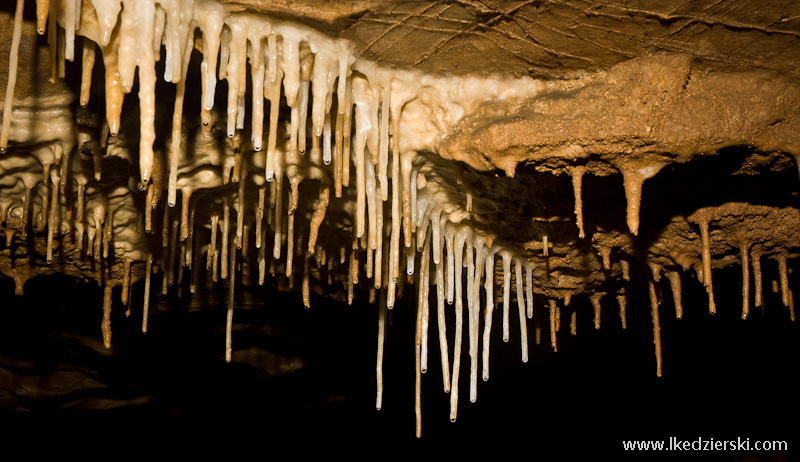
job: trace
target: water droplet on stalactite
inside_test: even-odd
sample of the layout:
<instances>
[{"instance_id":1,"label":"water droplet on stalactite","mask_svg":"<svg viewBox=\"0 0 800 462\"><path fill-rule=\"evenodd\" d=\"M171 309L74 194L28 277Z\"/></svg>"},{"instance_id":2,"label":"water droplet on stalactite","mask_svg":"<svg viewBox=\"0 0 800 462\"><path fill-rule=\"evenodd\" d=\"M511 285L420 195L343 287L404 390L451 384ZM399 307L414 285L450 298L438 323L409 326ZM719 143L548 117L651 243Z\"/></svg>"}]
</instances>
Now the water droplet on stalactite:
<instances>
[{"instance_id":1,"label":"water droplet on stalactite","mask_svg":"<svg viewBox=\"0 0 800 462\"><path fill-rule=\"evenodd\" d=\"M701 234L703 268L703 282L707 291L709 299L709 314L716 314L716 308L714 300L711 269L711 253L710 246L709 223L707 219L702 219L699 223Z\"/></svg>"},{"instance_id":2,"label":"water droplet on stalactite","mask_svg":"<svg viewBox=\"0 0 800 462\"><path fill-rule=\"evenodd\" d=\"M47 23L48 16L50 5L49 7L50 0L36 0L37 32L40 36L44 34Z\"/></svg>"},{"instance_id":3,"label":"water droplet on stalactite","mask_svg":"<svg viewBox=\"0 0 800 462\"><path fill-rule=\"evenodd\" d=\"M585 171L585 166L578 166L571 169L571 173L574 196L574 211L576 218L576 223L579 234L579 238L583 239L585 237L584 228L582 208L582 178Z\"/></svg>"},{"instance_id":4,"label":"water droplet on stalactite","mask_svg":"<svg viewBox=\"0 0 800 462\"><path fill-rule=\"evenodd\" d=\"M681 298L681 284L680 273L676 271L668 271L666 275L670 283L672 293L673 297L676 316L678 320L682 319L682 314L683 312Z\"/></svg>"},{"instance_id":5,"label":"water droplet on stalactite","mask_svg":"<svg viewBox=\"0 0 800 462\"><path fill-rule=\"evenodd\" d=\"M0 129L0 153L5 153L8 143L9 133L12 116L12 107L16 83L18 62L19 58L19 47L21 39L24 4L24 0L17 0L9 61L8 75L6 92L4 101L2 125Z\"/></svg>"},{"instance_id":6,"label":"water droplet on stalactite","mask_svg":"<svg viewBox=\"0 0 800 462\"><path fill-rule=\"evenodd\" d=\"M649 280L649 288L651 307L651 313L653 325L653 341L655 346L656 366L656 375L661 378L662 366L661 346L660 325L658 307L658 299L654 283Z\"/></svg>"},{"instance_id":7,"label":"water droplet on stalactite","mask_svg":"<svg viewBox=\"0 0 800 462\"><path fill-rule=\"evenodd\" d=\"M749 315L749 303L750 281L749 271L750 267L749 258L749 249L750 243L740 243L741 266L742 272L742 319L746 319Z\"/></svg>"},{"instance_id":8,"label":"water droplet on stalactite","mask_svg":"<svg viewBox=\"0 0 800 462\"><path fill-rule=\"evenodd\" d=\"M590 300L593 306L594 310L594 325L595 329L599 329L601 322L601 306L600 299L606 294L602 293L595 293L591 295Z\"/></svg>"}]
</instances>

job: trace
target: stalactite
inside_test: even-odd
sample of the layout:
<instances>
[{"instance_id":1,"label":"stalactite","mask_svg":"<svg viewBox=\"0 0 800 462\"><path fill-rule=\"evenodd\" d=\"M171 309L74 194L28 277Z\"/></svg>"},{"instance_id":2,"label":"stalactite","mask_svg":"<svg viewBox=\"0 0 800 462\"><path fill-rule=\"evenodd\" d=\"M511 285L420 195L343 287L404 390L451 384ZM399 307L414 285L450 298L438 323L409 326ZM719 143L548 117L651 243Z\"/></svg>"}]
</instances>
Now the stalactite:
<instances>
[{"instance_id":1,"label":"stalactite","mask_svg":"<svg viewBox=\"0 0 800 462\"><path fill-rule=\"evenodd\" d=\"M459 390L458 383L460 368L463 330L463 305L462 282L463 255L466 238L466 228L462 228L455 236L455 241L453 247L455 259L454 265L455 305L455 330L453 354L453 360L450 395L450 419L453 423L457 419L458 393Z\"/></svg>"},{"instance_id":2,"label":"stalactite","mask_svg":"<svg viewBox=\"0 0 800 462\"><path fill-rule=\"evenodd\" d=\"M654 283L653 281L649 281L649 290L651 306L651 311L653 326L653 341L655 346L656 366L656 375L661 378L662 370L661 341L659 316L658 309L659 304Z\"/></svg>"},{"instance_id":3,"label":"stalactite","mask_svg":"<svg viewBox=\"0 0 800 462\"><path fill-rule=\"evenodd\" d=\"M612 249L608 246L601 246L599 249L599 254L600 252L603 268L605 270L610 270L611 268L610 254Z\"/></svg>"},{"instance_id":4,"label":"stalactite","mask_svg":"<svg viewBox=\"0 0 800 462\"><path fill-rule=\"evenodd\" d=\"M500 254L502 258L503 274L503 341L508 343L509 337L509 312L510 298L511 276L511 259L512 255L506 251L502 251Z\"/></svg>"},{"instance_id":5,"label":"stalactite","mask_svg":"<svg viewBox=\"0 0 800 462\"><path fill-rule=\"evenodd\" d=\"M145 279L143 299L143 307L142 330L143 334L147 332L148 325L149 307L150 292L151 286L152 262L152 256L149 252L146 258Z\"/></svg>"},{"instance_id":6,"label":"stalactite","mask_svg":"<svg viewBox=\"0 0 800 462\"><path fill-rule=\"evenodd\" d=\"M59 213L60 209L59 196L58 194L59 190L57 183L58 179L50 182L50 188L51 194L49 215L48 222L46 257L47 264L53 262L53 249L55 233L60 231L60 220Z\"/></svg>"},{"instance_id":7,"label":"stalactite","mask_svg":"<svg viewBox=\"0 0 800 462\"><path fill-rule=\"evenodd\" d=\"M479 353L480 317L480 282L484 273L485 255L487 250L481 238L476 238L467 249L468 283L469 340L470 372L470 401L475 402L477 398L478 366ZM475 253L473 259L473 248Z\"/></svg>"},{"instance_id":8,"label":"stalactite","mask_svg":"<svg viewBox=\"0 0 800 462\"><path fill-rule=\"evenodd\" d=\"M84 37L82 41L82 57L81 61L82 65L81 81L79 101L80 107L86 107L89 102L93 70L95 62L95 43L88 38Z\"/></svg>"},{"instance_id":9,"label":"stalactite","mask_svg":"<svg viewBox=\"0 0 800 462\"><path fill-rule=\"evenodd\" d=\"M492 320L494 308L494 294L493 290L494 278L494 252L489 252L485 260L485 272L486 276L484 284L485 296L486 303L484 311L483 356L482 354L483 366L482 377L485 382L489 379L489 357L490 337L492 324Z\"/></svg>"},{"instance_id":10,"label":"stalactite","mask_svg":"<svg viewBox=\"0 0 800 462\"><path fill-rule=\"evenodd\" d=\"M47 40L49 47L49 61L50 75L49 80L51 83L55 83L58 76L57 68L58 54L57 47L58 49L58 31L56 19L56 14L49 14L47 30L48 31Z\"/></svg>"},{"instance_id":11,"label":"stalactite","mask_svg":"<svg viewBox=\"0 0 800 462\"><path fill-rule=\"evenodd\" d=\"M628 281L630 281L630 265L628 261L626 260L620 260L620 262L622 270L622 274L623 280Z\"/></svg>"},{"instance_id":12,"label":"stalactite","mask_svg":"<svg viewBox=\"0 0 800 462\"><path fill-rule=\"evenodd\" d=\"M329 204L330 190L329 186L323 182L320 186L318 201L311 219L309 237L308 252L313 255L318 237L319 229L325 217L326 211Z\"/></svg>"},{"instance_id":13,"label":"stalactite","mask_svg":"<svg viewBox=\"0 0 800 462\"><path fill-rule=\"evenodd\" d=\"M621 323L622 330L627 328L626 315L627 296L624 293L622 294L618 294L617 297L619 308L619 312Z\"/></svg>"},{"instance_id":14,"label":"stalactite","mask_svg":"<svg viewBox=\"0 0 800 462\"><path fill-rule=\"evenodd\" d=\"M703 282L707 290L709 301L709 311L712 315L716 313L716 308L714 300L711 269L711 254L710 245L709 224L707 219L705 219L700 222L700 226L702 246L703 274Z\"/></svg>"},{"instance_id":15,"label":"stalactite","mask_svg":"<svg viewBox=\"0 0 800 462\"><path fill-rule=\"evenodd\" d=\"M0 129L0 153L5 153L8 144L10 127L12 116L12 107L16 83L18 62L19 58L19 47L21 39L22 29L22 22L24 6L24 0L17 0L15 13L8 72L7 84L3 110L3 116L2 125Z\"/></svg>"},{"instance_id":16,"label":"stalactite","mask_svg":"<svg viewBox=\"0 0 800 462\"><path fill-rule=\"evenodd\" d=\"M600 302L601 298L606 294L603 293L595 293L589 298L592 304L594 309L594 325L595 329L599 329L601 322L601 306Z\"/></svg>"},{"instance_id":17,"label":"stalactite","mask_svg":"<svg viewBox=\"0 0 800 462\"><path fill-rule=\"evenodd\" d=\"M48 13L50 9L50 0L36 0L37 32L40 35L44 34L47 21Z\"/></svg>"},{"instance_id":18,"label":"stalactite","mask_svg":"<svg viewBox=\"0 0 800 462\"><path fill-rule=\"evenodd\" d=\"M175 269L176 251L178 247L178 233L179 223L173 219L170 234L170 242L168 247L167 268L167 283L171 288L174 284L175 278Z\"/></svg>"},{"instance_id":19,"label":"stalactite","mask_svg":"<svg viewBox=\"0 0 800 462\"><path fill-rule=\"evenodd\" d=\"M422 356L422 350L424 342L423 333L423 328L425 320L425 310L427 294L425 287L427 280L427 276L426 272L429 264L429 247L426 243L422 258L420 270L420 280L418 284L417 316L415 334L415 360L416 364L415 389L416 434L417 438L421 437L421 375L424 370Z\"/></svg>"},{"instance_id":20,"label":"stalactite","mask_svg":"<svg viewBox=\"0 0 800 462\"><path fill-rule=\"evenodd\" d=\"M674 302L676 317L678 320L682 319L683 311L681 299L681 283L680 274L676 271L670 271L666 273L667 277L670 282L671 289Z\"/></svg>"},{"instance_id":21,"label":"stalactite","mask_svg":"<svg viewBox=\"0 0 800 462\"><path fill-rule=\"evenodd\" d=\"M577 334L577 313L578 312L574 311L571 313L570 328L570 332L572 336L576 336Z\"/></svg>"},{"instance_id":22,"label":"stalactite","mask_svg":"<svg viewBox=\"0 0 800 462\"><path fill-rule=\"evenodd\" d=\"M515 269L516 293L518 305L520 326L522 362L528 362L528 347L525 303L523 295L522 263L519 259L515 259Z\"/></svg>"},{"instance_id":23,"label":"stalactite","mask_svg":"<svg viewBox=\"0 0 800 462\"><path fill-rule=\"evenodd\" d=\"M780 288L782 301L783 305L788 308L790 304L789 295L788 271L787 268L787 255L783 253L776 256L779 267Z\"/></svg>"},{"instance_id":24,"label":"stalactite","mask_svg":"<svg viewBox=\"0 0 800 462\"><path fill-rule=\"evenodd\" d=\"M582 191L582 178L585 171L585 166L578 166L571 169L571 173L574 196L574 211L576 218L576 223L578 230L578 235L581 240L585 237L583 220Z\"/></svg>"},{"instance_id":25,"label":"stalactite","mask_svg":"<svg viewBox=\"0 0 800 462\"><path fill-rule=\"evenodd\" d=\"M429 300L430 278L430 233L425 234L419 273L421 278L418 282L419 290L419 300L422 304L422 317L420 329L421 331L420 369L421 373L425 373L427 369L428 341L429 315Z\"/></svg>"},{"instance_id":26,"label":"stalactite","mask_svg":"<svg viewBox=\"0 0 800 462\"><path fill-rule=\"evenodd\" d=\"M310 309L310 256L307 252L304 257L304 264L302 284L302 288L301 288L303 303L306 309Z\"/></svg>"},{"instance_id":27,"label":"stalactite","mask_svg":"<svg viewBox=\"0 0 800 462\"><path fill-rule=\"evenodd\" d=\"M749 255L749 251L750 243L741 242L740 245L741 265L742 273L742 319L746 319L749 315L750 281L749 268L750 270Z\"/></svg>"},{"instance_id":28,"label":"stalactite","mask_svg":"<svg viewBox=\"0 0 800 462\"><path fill-rule=\"evenodd\" d=\"M754 278L755 293L754 296L754 305L757 307L762 307L762 283L761 260L762 253L754 250L751 252L752 258L752 262Z\"/></svg>"},{"instance_id":29,"label":"stalactite","mask_svg":"<svg viewBox=\"0 0 800 462\"><path fill-rule=\"evenodd\" d=\"M111 320L112 294L113 286L110 281L106 281L104 287L103 317L101 324L101 327L104 345L106 349L111 349Z\"/></svg>"},{"instance_id":30,"label":"stalactite","mask_svg":"<svg viewBox=\"0 0 800 462\"><path fill-rule=\"evenodd\" d=\"M376 410L380 410L382 405L383 385L383 359L385 335L386 317L386 306L382 299L379 303L378 335L377 358L376 372L377 382ZM383 291L381 291L381 298L384 298Z\"/></svg>"},{"instance_id":31,"label":"stalactite","mask_svg":"<svg viewBox=\"0 0 800 462\"><path fill-rule=\"evenodd\" d=\"M623 175L623 183L626 194L627 204L627 223L630 231L634 236L638 235L639 225L639 210L641 202L642 187L645 180L653 177L662 168L664 164L651 164L642 166L625 165L620 168Z\"/></svg>"},{"instance_id":32,"label":"stalactite","mask_svg":"<svg viewBox=\"0 0 800 462\"><path fill-rule=\"evenodd\" d=\"M228 245L229 238L228 234L229 218L229 208L227 204L227 198L223 198L223 216L222 222L217 221L217 224L220 228L219 232L220 236L220 247L216 248L216 240L213 231L212 234L212 239L215 243L214 254L215 259L214 264L214 274L219 276L223 279L227 279L227 267Z\"/></svg>"},{"instance_id":33,"label":"stalactite","mask_svg":"<svg viewBox=\"0 0 800 462\"><path fill-rule=\"evenodd\" d=\"M556 300L552 299L549 302L550 329L551 345L555 353L557 350L557 336L556 338L557 327L556 327L559 308L556 304Z\"/></svg>"},{"instance_id":34,"label":"stalactite","mask_svg":"<svg viewBox=\"0 0 800 462\"><path fill-rule=\"evenodd\" d=\"M228 283L228 301L226 321L225 361L230 363L232 358L232 327L233 319L234 297L236 274L236 246L231 244L230 255L230 277Z\"/></svg>"},{"instance_id":35,"label":"stalactite","mask_svg":"<svg viewBox=\"0 0 800 462\"><path fill-rule=\"evenodd\" d=\"M122 303L128 303L128 299L130 286L131 282L131 268L132 262L130 258L123 258L123 279L121 293L121 299Z\"/></svg>"}]
</instances>

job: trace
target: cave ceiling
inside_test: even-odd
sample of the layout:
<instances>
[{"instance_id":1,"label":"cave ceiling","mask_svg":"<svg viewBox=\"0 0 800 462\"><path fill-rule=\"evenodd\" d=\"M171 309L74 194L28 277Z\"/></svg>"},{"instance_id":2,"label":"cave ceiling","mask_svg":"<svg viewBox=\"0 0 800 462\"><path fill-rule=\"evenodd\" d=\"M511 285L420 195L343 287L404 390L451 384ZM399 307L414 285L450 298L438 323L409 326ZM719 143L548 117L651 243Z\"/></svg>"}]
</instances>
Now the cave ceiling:
<instances>
[{"instance_id":1,"label":"cave ceiling","mask_svg":"<svg viewBox=\"0 0 800 462\"><path fill-rule=\"evenodd\" d=\"M387 308L416 311L417 378L428 367L450 394L450 420L457 418L459 385L463 401L475 399L478 376L489 377L489 336L517 336L523 361L528 361L528 347L556 349L576 317L569 304L586 299L585 317L625 326L627 296L643 287L652 321L655 375L662 373L660 318L682 316L681 285L701 287L709 313L717 312L713 273L738 268L743 278L738 318L763 305L762 264L774 273L782 317L795 321L790 268L799 250L798 164L800 148L800 4L790 0L610 1L274 1L27 1L19 24L11 1L0 9L0 88L5 96L0 161L0 223L5 233L0 269L20 296L35 276L58 274L95 282L104 291L97 338L112 347L111 311L131 306L146 331L148 311L169 312L169 297L210 300L204 292L225 291L214 303L227 306L226 360L236 353L235 306L264 304L259 286L296 292L307 308L314 293L345 302L369 299L378 314L378 408L382 401L381 360ZM455 339L440 328L455 317Z\"/></svg>"}]
</instances>

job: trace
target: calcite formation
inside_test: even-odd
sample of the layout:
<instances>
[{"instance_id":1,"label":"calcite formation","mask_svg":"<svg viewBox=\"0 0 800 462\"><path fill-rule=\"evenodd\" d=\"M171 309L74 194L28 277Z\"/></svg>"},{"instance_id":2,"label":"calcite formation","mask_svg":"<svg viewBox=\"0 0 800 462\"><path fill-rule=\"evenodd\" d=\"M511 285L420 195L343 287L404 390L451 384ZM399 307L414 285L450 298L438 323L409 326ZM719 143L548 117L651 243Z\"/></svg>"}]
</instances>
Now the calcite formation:
<instances>
[{"instance_id":1,"label":"calcite formation","mask_svg":"<svg viewBox=\"0 0 800 462\"><path fill-rule=\"evenodd\" d=\"M520 336L522 362L529 360L528 322L540 311L554 351L557 347L562 309L576 296L590 299L596 329L603 309L613 304L624 329L630 271L647 272L657 373L661 376L660 303L662 289L671 291L676 317L682 317L681 288L694 275L707 290L709 312L715 313L713 270L733 265L742 266L742 319L762 303L761 263L776 262L787 320L795 321L787 261L798 255L800 221L794 185L765 190L775 180L796 182L800 143L799 10L789 2L768 2L754 19L687 2L639 11L625 3L531 2L492 4L364 1L336 7L312 1L288 5L201 0L21 0L3 15L0 87L6 88L0 138L0 220L6 236L0 268L22 294L27 278L58 272L96 282L105 289L101 332L106 349L112 344L111 309L116 286L125 304L136 281L143 280L142 332L147 330L150 299L179 288L188 277L190 293L224 281L228 292L226 360L237 347L231 336L237 287L277 283L300 291L308 308L313 285L348 303L361 296L379 304L376 407L382 407L382 359L387 313L402 295L416 302L416 434L421 433L421 374L427 371L429 342L439 342L443 389L451 398L450 420L457 418L461 366L469 364L469 400L476 401L478 377L489 379L491 335ZM437 317L438 332L429 340L429 318ZM449 345L446 327L451 316L455 332ZM651 195L653 209L642 209L643 195ZM571 312L571 332L576 333L576 313ZM590 36L601 29L615 38ZM734 29L741 44L729 46ZM535 323L536 345L543 328ZM644 186L658 181L657 193Z\"/></svg>"}]
</instances>

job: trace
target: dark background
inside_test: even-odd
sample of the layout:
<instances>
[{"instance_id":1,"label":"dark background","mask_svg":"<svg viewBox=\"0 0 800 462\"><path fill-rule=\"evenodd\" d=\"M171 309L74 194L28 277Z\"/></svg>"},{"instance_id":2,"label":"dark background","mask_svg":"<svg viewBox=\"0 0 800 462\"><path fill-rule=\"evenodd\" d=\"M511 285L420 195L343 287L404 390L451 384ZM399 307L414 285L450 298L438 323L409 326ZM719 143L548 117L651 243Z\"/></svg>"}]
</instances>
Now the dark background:
<instances>
[{"instance_id":1,"label":"dark background","mask_svg":"<svg viewBox=\"0 0 800 462\"><path fill-rule=\"evenodd\" d=\"M235 313L234 351L255 347L279 356L300 356L305 366L291 374L273 377L253 365L224 362L225 309L211 305L226 289L207 295L205 307L180 302L172 292L172 305L154 303L147 334L140 333L142 282L134 286L130 319L114 293L112 354L84 339L101 340L102 292L95 284L57 276L29 280L23 297L13 296L13 280L2 279L3 302L0 308L0 370L4 375L0 388L16 397L17 403L0 409L0 420L10 441L36 440L57 443L28 446L36 451L70 451L107 443L133 451L165 444L174 450L226 449L268 453L289 447L301 452L321 450L362 452L377 444L390 453L418 448L449 448L456 453L525 449L528 454L570 459L585 455L620 454L623 440L680 438L789 440L790 449L798 447L798 395L796 382L799 329L770 287L778 267L765 259L765 310L752 308L749 320L741 320L740 272L737 267L713 272L718 313L709 316L703 287L687 273L683 274L684 320L676 321L667 282L662 280L661 316L664 377L656 378L649 301L642 276L634 271L628 306L628 330L621 330L616 303L610 296L603 300L602 329L594 330L590 303L579 296L563 312L557 354L550 349L545 299L536 299L536 318L528 323L531 349L529 364L521 364L515 310L511 317L512 340L506 345L501 340L501 311L497 311L493 330L490 381L479 380L477 403L469 403L469 368L466 342L462 360L458 422L449 422L449 397L442 390L435 312L431 319L430 366L422 381L423 438L414 438L414 307L401 303L389 314L385 354L385 384L383 410L374 410L377 307L362 300L350 307L321 296L313 297L311 310L303 309L299 295L260 288L256 294L268 300L266 307L241 301ZM43 387L53 386L44 381L53 370L80 370L107 387L87 390L76 389L34 400L35 392L19 389L19 376L41 377ZM754 460L763 453L694 453L700 460ZM578 310L578 336L568 335L571 310ZM113 409L91 409L97 398L117 400ZM534 324L542 321L542 345L534 345ZM453 308L448 306L450 353L452 358ZM659 454L639 453L635 459L648 461ZM788 455L771 455L769 460L790 460Z\"/></svg>"}]
</instances>

